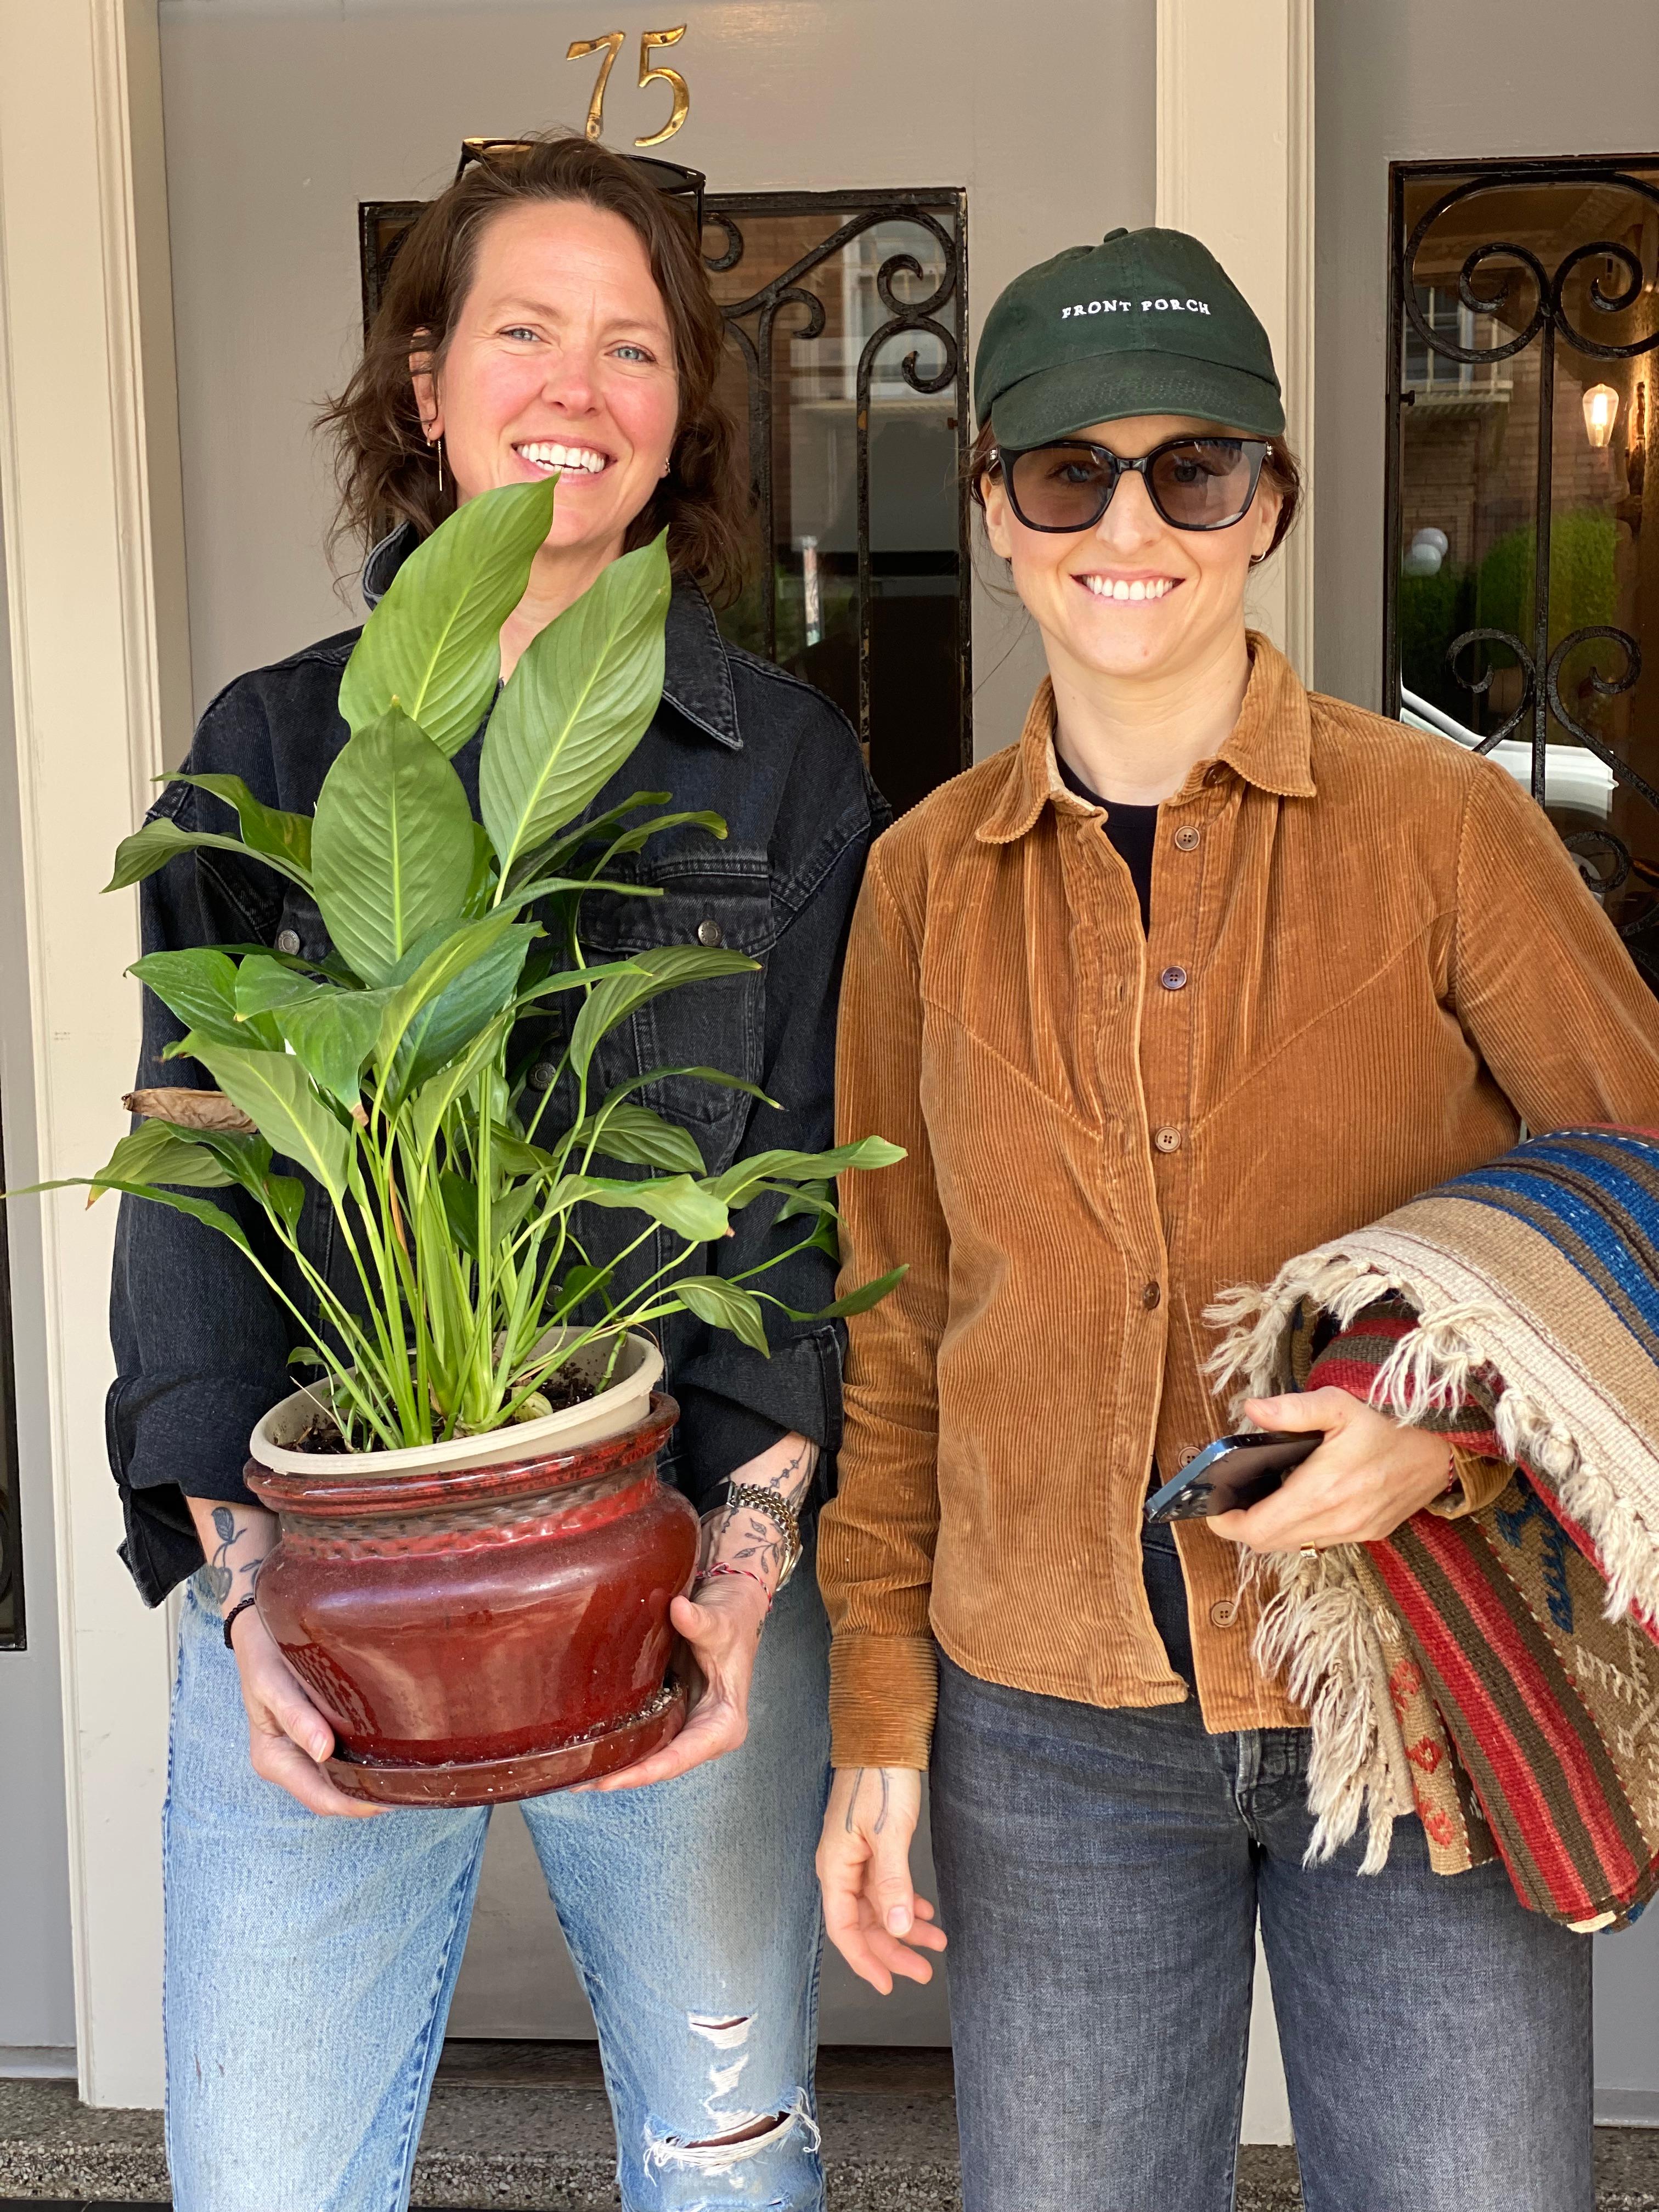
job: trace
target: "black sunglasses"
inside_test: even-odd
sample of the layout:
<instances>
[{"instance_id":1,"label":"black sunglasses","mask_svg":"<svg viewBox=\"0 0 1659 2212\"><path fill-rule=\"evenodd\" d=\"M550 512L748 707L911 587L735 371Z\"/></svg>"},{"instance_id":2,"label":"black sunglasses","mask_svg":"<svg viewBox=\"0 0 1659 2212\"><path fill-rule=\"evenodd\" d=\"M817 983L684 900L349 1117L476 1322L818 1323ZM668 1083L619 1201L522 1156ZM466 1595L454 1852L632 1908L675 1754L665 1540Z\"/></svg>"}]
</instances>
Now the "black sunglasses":
<instances>
[{"instance_id":1,"label":"black sunglasses","mask_svg":"<svg viewBox=\"0 0 1659 2212\"><path fill-rule=\"evenodd\" d=\"M702 201L707 179L703 172L653 156L629 154L623 155L686 220L699 243L703 224ZM537 142L507 138L468 137L464 140L456 173L457 180L473 162L489 164L500 159L524 154Z\"/></svg>"},{"instance_id":2,"label":"black sunglasses","mask_svg":"<svg viewBox=\"0 0 1659 2212\"><path fill-rule=\"evenodd\" d=\"M1124 458L1101 446L1066 439L1029 449L1000 450L995 458L1014 513L1024 526L1041 532L1074 533L1092 528L1103 516L1123 475L1132 472L1140 476L1154 509L1170 527L1205 532L1228 527L1243 519L1252 503L1270 443L1263 438L1186 437L1169 440L1139 458Z\"/></svg>"}]
</instances>

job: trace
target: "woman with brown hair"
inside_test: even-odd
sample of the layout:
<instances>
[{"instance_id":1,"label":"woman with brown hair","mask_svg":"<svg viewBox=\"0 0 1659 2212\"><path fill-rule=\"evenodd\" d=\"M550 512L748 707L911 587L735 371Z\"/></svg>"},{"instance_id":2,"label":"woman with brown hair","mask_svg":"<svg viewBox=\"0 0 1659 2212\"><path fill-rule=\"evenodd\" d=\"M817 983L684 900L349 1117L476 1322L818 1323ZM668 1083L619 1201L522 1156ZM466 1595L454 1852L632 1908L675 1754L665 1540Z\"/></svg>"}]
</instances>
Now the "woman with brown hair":
<instances>
[{"instance_id":1,"label":"woman with brown hair","mask_svg":"<svg viewBox=\"0 0 1659 2212\"><path fill-rule=\"evenodd\" d=\"M582 938L602 957L656 943L726 944L755 957L757 971L659 998L605 1041L606 1087L650 1067L720 1069L744 1089L669 1076L651 1102L693 1132L711 1173L760 1148L829 1144L835 1000L848 917L881 808L845 720L814 691L723 642L708 603L738 582L745 473L714 389L723 333L690 225L635 163L574 137L491 152L426 209L401 249L361 366L331 410L347 528L395 525L369 555L365 595L383 593L402 556L461 500L558 471L553 526L501 641L503 669L621 553L665 529L674 577L661 707L600 811L642 787L725 817L723 842L689 827L656 839L638 864L659 897L585 902ZM168 2154L179 2212L377 2212L404 2204L479 1872L487 1810L372 1812L329 1783L330 1733L244 1595L276 1532L240 1484L250 1425L290 1388L283 1310L219 1239L170 1211L129 1205L121 1223L112 1307L118 1367L108 1423L135 1579L152 1604L186 1577L165 1828ZM667 1749L590 1789L530 1801L522 1808L598 2024L628 2212L711 2212L758 2203L813 2212L823 2203L811 2094L818 1923L809 1863L826 1784L825 1624L811 1572L793 1576L822 1455L837 1443L839 1351L832 1324L782 1331L769 1359L684 1316L664 1330L668 1384L683 1409L665 1469L705 1514L702 1574L672 1613L704 1680L688 1725ZM345 733L337 696L354 632L237 680L207 709L186 767L240 775L266 804L308 811ZM178 859L143 886L144 950L254 942L318 959L327 948L315 906L222 854ZM556 1079L562 1037L556 1011L515 1039L521 1084L532 1094ZM141 1085L179 1081L178 1027L148 994ZM775 1231L756 1206L710 1263L735 1276L759 1260ZM805 1313L830 1302L832 1262L803 1253L780 1294ZM199 786L173 783L155 810L189 829L217 829L220 805ZM589 1258L649 1270L606 1246L611 1215L591 1224ZM455 758L476 806L479 734ZM320 1206L311 1258L335 1273Z\"/></svg>"},{"instance_id":2,"label":"woman with brown hair","mask_svg":"<svg viewBox=\"0 0 1659 2212\"><path fill-rule=\"evenodd\" d=\"M1199 240L1156 228L1067 250L1013 281L988 315L976 361L975 493L1049 665L1018 742L934 793L879 842L858 905L842 1010L838 1114L907 1146L902 1164L846 1192L851 1280L908 1261L901 1288L851 1327L840 1490L823 1526L836 1776L818 1855L830 1936L873 1987L927 1976L943 1937L910 1879L925 1769L949 1954L966 2212L1225 2212L1231 2204L1259 1924L1268 1961L1308 2212L1590 2212L1589 1947L1519 1902L1500 1864L1435 1872L1420 1820L1400 1819L1382 1868L1362 1875L1363 1843L1315 1858L1306 1717L1257 1660L1238 1556L1381 1540L1418 1513L1459 1514L1495 1497L1512 1472L1332 1386L1246 1406L1251 1423L1323 1438L1273 1496L1205 1523L1148 1521L1148 1486L1186 1467L1230 1420L1208 1386L1210 1302L1512 1146L1519 1126L1655 1122L1659 1076L1652 1000L1547 820L1493 761L1306 690L1284 657L1245 626L1246 580L1290 526L1298 487L1267 332Z\"/></svg>"}]
</instances>

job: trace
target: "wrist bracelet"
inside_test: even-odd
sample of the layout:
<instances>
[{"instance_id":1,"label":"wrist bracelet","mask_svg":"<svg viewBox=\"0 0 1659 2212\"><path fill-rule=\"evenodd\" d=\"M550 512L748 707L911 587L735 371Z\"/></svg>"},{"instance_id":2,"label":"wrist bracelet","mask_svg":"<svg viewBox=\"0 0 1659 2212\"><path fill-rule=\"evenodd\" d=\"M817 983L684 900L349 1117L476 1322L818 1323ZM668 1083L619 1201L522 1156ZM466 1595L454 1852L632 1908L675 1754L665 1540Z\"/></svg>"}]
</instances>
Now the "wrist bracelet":
<instances>
[{"instance_id":1,"label":"wrist bracelet","mask_svg":"<svg viewBox=\"0 0 1659 2212\"><path fill-rule=\"evenodd\" d=\"M234 1653L234 1649L232 1638L233 1627L239 1616L256 1603L255 1594L250 1593L240 1599L223 1618L222 1631L225 1648Z\"/></svg>"},{"instance_id":2,"label":"wrist bracelet","mask_svg":"<svg viewBox=\"0 0 1659 2212\"><path fill-rule=\"evenodd\" d=\"M716 1577L741 1577L750 1579L761 1588L766 1598L768 1615L772 1608L772 1593L763 1577L750 1569L721 1562L716 1562L700 1571L693 1584L693 1596L709 1580Z\"/></svg>"}]
</instances>

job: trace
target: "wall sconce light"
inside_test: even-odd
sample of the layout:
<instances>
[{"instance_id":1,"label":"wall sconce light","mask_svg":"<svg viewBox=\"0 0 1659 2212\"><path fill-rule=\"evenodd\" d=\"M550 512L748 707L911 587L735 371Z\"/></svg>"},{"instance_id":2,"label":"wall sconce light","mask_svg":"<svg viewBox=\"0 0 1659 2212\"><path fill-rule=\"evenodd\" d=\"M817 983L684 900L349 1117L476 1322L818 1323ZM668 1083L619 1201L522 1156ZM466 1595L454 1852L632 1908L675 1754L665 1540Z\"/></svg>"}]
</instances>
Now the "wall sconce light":
<instances>
[{"instance_id":1,"label":"wall sconce light","mask_svg":"<svg viewBox=\"0 0 1659 2212\"><path fill-rule=\"evenodd\" d=\"M1606 448L1610 441L1620 406L1620 395L1614 388L1606 384L1599 384L1589 388L1583 393L1583 408L1588 440L1592 447L1598 449Z\"/></svg>"}]
</instances>

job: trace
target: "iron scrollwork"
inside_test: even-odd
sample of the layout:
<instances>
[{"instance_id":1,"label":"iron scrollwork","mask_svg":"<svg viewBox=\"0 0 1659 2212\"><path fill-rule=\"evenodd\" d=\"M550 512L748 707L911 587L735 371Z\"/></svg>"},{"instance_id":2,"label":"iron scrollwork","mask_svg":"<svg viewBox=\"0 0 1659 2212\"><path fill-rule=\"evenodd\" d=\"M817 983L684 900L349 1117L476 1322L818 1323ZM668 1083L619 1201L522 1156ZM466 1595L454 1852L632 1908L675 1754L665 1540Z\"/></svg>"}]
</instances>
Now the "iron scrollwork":
<instances>
[{"instance_id":1,"label":"iron scrollwork","mask_svg":"<svg viewBox=\"0 0 1659 2212\"><path fill-rule=\"evenodd\" d=\"M874 272L875 290L886 318L863 342L854 377L856 487L858 730L866 745L871 733L870 662L872 592L870 452L872 389L879 356L903 333L927 334L939 343L941 365L930 374L921 372L920 347L913 347L898 364L905 384L920 395L939 394L956 383L962 371L966 333L966 277L962 198L957 191L890 193L876 201L861 193L726 195L705 205L705 228L716 228L723 241L703 256L710 273L726 273L740 265L746 250L741 218L848 208L845 220L792 265L723 310L727 328L744 362L747 385L752 487L769 561L775 537L772 465L775 341L780 317L794 309L801 319L785 331L793 340L816 341L829 325L824 301L805 280L833 262L854 239L880 225L901 222L928 233L937 248L942 269L931 289L910 300L897 295L896 279L926 282L927 273L915 253L901 250L887 256ZM957 410L959 544L967 544L967 411L965 403ZM763 594L764 652L776 655L776 605L770 590ZM963 698L968 698L966 622L962 626Z\"/></svg>"},{"instance_id":2,"label":"iron scrollwork","mask_svg":"<svg viewBox=\"0 0 1659 2212\"><path fill-rule=\"evenodd\" d=\"M1650 207L1659 208L1659 189L1618 161L1569 161L1480 164L1436 198L1406 235L1403 197L1409 166L1394 171L1394 269L1389 369L1391 435L1389 457L1385 669L1397 711L1399 673L1397 598L1401 530L1401 418L1412 396L1404 388L1404 325L1431 354L1462 364L1493 366L1536 344L1539 348L1538 452L1534 498L1533 633L1529 641L1508 630L1484 626L1465 630L1452 641L1445 658L1455 678L1474 696L1488 692L1494 675L1488 647L1501 647L1511 656L1522 678L1520 702L1474 749L1483 755L1517 733L1529 741L1531 793L1541 806L1547 798L1547 744L1552 720L1606 766L1619 782L1659 811L1659 790L1570 709L1562 693L1562 671L1571 658L1598 642L1615 648L1622 665L1611 675L1592 664L1586 680L1598 697L1613 697L1633 690L1643 666L1639 645L1629 633L1606 623L1580 627L1550 646L1555 358L1558 338L1581 354L1604 360L1631 360L1659 350L1659 330L1625 343L1610 342L1572 322L1565 293L1574 272L1589 262L1605 264L1587 286L1592 314L1617 315L1637 305L1646 281L1641 257L1623 240L1594 239L1572 246L1551 271L1530 248L1511 239L1490 239L1468 252L1457 273L1457 302L1472 316L1500 317L1517 282L1531 284L1534 304L1523 323L1506 339L1486 346L1465 342L1434 327L1418 295L1418 257L1429 232L1451 209L1473 198L1507 187L1592 184L1622 189ZM1565 841L1595 890L1604 897L1627 882L1634 862L1630 848L1611 829L1577 831ZM1648 914L1623 929L1634 955L1659 989L1659 924Z\"/></svg>"}]
</instances>

